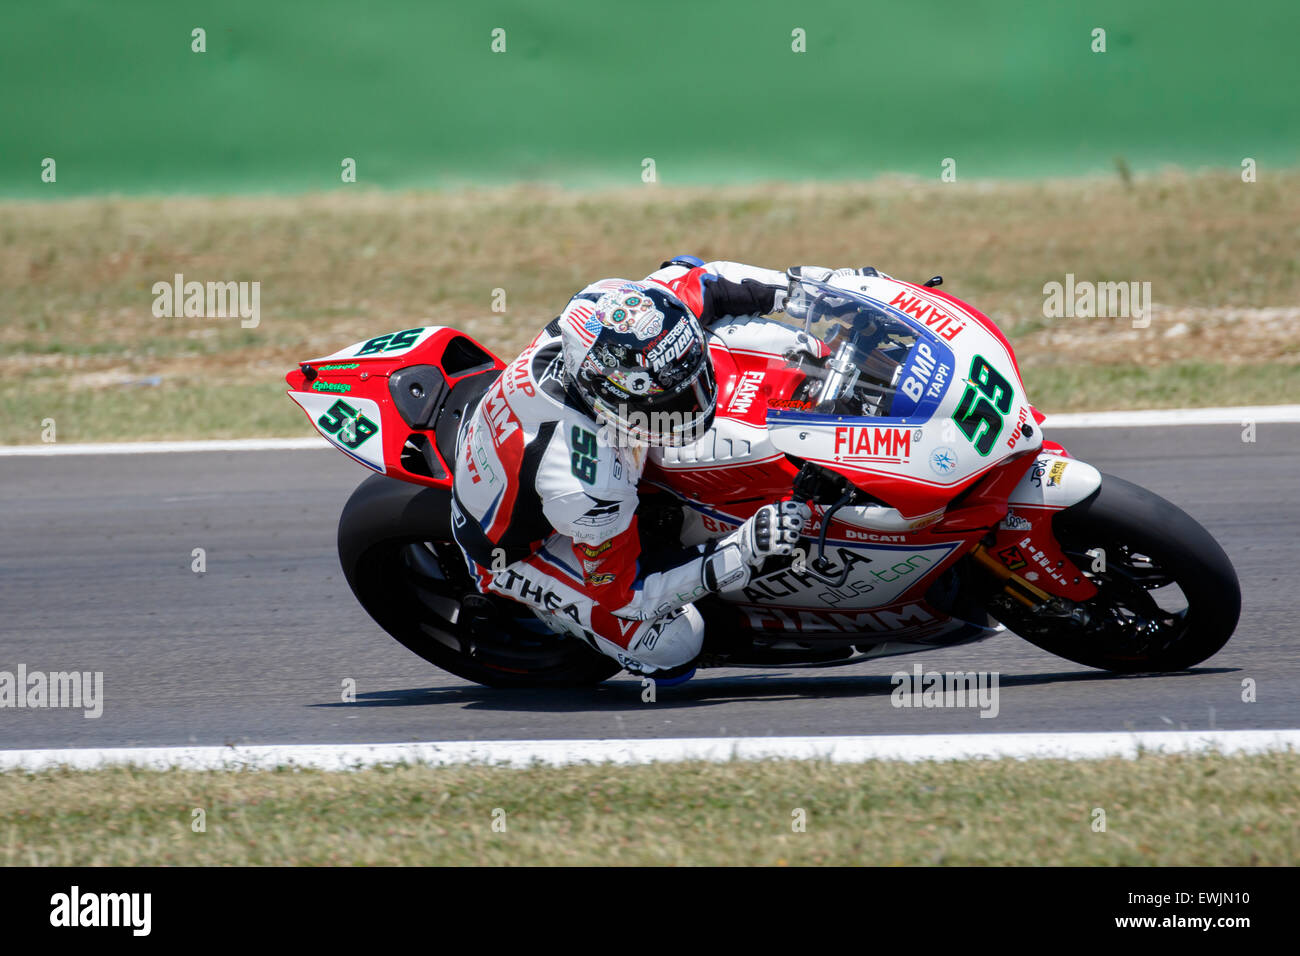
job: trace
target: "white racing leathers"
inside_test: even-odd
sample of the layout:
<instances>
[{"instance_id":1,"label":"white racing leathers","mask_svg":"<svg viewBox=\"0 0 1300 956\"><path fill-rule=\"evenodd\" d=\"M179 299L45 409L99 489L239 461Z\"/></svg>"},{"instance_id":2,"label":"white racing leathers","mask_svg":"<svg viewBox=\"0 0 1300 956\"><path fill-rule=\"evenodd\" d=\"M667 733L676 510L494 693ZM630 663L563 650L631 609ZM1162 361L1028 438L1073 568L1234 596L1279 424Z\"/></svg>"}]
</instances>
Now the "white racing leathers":
<instances>
[{"instance_id":1,"label":"white racing leathers","mask_svg":"<svg viewBox=\"0 0 1300 956\"><path fill-rule=\"evenodd\" d=\"M454 482L453 530L480 591L496 593L527 605L550 629L577 637L636 672L651 673L684 665L698 655L703 637L703 620L691 603L709 592L743 587L751 574L737 543L740 533L698 547L643 550L637 519L638 488L647 449L643 446L619 447L566 386L562 372L560 317L549 324L505 370L462 424ZM783 273L719 263L734 279L688 261L667 265L650 278L667 286L707 323L717 316L773 312L786 285ZM604 280L583 290L598 296L624 280Z\"/></svg>"}]
</instances>

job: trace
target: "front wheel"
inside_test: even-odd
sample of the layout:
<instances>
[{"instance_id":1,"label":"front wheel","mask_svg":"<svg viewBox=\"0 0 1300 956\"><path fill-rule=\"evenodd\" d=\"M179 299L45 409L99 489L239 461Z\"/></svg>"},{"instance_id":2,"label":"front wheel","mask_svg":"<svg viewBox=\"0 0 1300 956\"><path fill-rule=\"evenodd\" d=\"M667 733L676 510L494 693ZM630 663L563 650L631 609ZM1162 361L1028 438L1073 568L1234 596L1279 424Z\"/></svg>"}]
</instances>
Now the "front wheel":
<instances>
[{"instance_id":1,"label":"front wheel","mask_svg":"<svg viewBox=\"0 0 1300 956\"><path fill-rule=\"evenodd\" d=\"M998 598L989 610L1016 633L1048 652L1084 665L1119 672L1174 671L1187 669L1209 658L1226 644L1237 626L1240 610L1240 589L1236 574L1224 550L1202 526L1174 505L1142 487L1107 474L1095 495L1055 515L1052 528L1066 555L1095 583L1099 594L1077 606L1085 612L1068 621L1034 614L1016 603Z\"/></svg>"}]
</instances>

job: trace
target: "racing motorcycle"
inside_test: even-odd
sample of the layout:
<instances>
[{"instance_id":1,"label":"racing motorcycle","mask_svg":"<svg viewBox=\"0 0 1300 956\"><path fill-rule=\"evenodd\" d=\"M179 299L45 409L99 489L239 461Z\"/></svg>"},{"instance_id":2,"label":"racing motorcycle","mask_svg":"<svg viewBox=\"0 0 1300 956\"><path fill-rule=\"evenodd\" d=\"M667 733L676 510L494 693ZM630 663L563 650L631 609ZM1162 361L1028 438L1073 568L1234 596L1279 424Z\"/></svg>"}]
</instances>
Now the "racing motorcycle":
<instances>
[{"instance_id":1,"label":"racing motorcycle","mask_svg":"<svg viewBox=\"0 0 1300 956\"><path fill-rule=\"evenodd\" d=\"M795 282L783 316L725 318L707 329L718 388L716 417L710 430L693 446L651 449L644 474L638 524L654 540L695 544L727 534L764 504L785 497L808 502L814 516L793 556L769 560L743 589L698 601L707 626L700 667L826 667L986 640L1007 630L1066 660L1119 673L1188 669L1220 650L1235 630L1240 608L1239 584L1230 560L1209 533L1175 505L1124 479L1107 475L1044 438L1044 415L1028 402L1012 344L985 314L938 289L941 276L918 285L874 273ZM611 678L621 666L579 640L549 631L525 606L476 591L451 532L450 490L459 424L505 366L490 350L457 329L427 325L381 335L304 363L286 375L290 395L330 444L375 473L360 484L343 509L337 534L340 563L357 600L380 626L414 653L461 678L495 687L580 686ZM557 354L538 357L548 375L559 375Z\"/></svg>"}]
</instances>

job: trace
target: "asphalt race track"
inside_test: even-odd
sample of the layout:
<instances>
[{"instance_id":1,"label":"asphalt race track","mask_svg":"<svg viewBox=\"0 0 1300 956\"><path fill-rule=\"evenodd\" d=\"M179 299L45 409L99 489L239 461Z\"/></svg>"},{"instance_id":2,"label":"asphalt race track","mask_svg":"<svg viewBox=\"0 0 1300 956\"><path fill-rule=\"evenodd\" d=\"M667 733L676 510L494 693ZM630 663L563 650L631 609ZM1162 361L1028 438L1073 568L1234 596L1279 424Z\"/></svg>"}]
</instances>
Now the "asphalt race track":
<instances>
[{"instance_id":1,"label":"asphalt race track","mask_svg":"<svg viewBox=\"0 0 1300 956\"><path fill-rule=\"evenodd\" d=\"M624 674L597 688L574 691L497 691L470 684L427 665L383 633L355 603L338 567L334 546L336 518L351 489L368 473L335 451L228 452L0 458L0 671L103 671L103 714L88 720L80 710L0 708L0 748L497 739L1288 728L1300 726L1300 636L1295 613L1300 603L1300 425L1261 424L1254 443L1243 443L1240 425L1051 431L1077 457L1167 496L1207 526L1233 559L1243 584L1244 606L1238 633L1222 652L1193 672L1166 676L1115 677L1054 658L1009 634L971 647L815 671L707 670L683 687L661 690L656 703L642 703L640 682ZM987 670L1001 674L1000 713L982 720L976 709L897 709L890 706L890 674L919 662L929 670ZM1256 681L1257 703L1241 702L1243 679ZM342 681L356 680L357 702L341 702ZM206 550L206 572L191 571L194 548Z\"/></svg>"}]
</instances>

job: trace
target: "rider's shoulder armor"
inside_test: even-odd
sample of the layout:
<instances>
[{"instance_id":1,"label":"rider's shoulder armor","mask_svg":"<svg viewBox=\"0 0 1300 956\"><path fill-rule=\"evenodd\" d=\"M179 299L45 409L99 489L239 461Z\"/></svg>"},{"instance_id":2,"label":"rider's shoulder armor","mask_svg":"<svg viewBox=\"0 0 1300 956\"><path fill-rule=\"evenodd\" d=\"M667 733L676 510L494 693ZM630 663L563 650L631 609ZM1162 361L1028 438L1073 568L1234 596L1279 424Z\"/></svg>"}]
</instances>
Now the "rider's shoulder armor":
<instances>
[{"instance_id":1,"label":"rider's shoulder armor","mask_svg":"<svg viewBox=\"0 0 1300 956\"><path fill-rule=\"evenodd\" d=\"M632 455L615 447L600 425L566 388L558 323L551 323L507 366L500 379L501 394L528 435L546 435L545 447L540 449L533 489L549 522L556 531L579 540L601 542L629 528L637 505L637 485L642 467ZM507 480L518 480L518 475L507 475Z\"/></svg>"},{"instance_id":2,"label":"rider's shoulder armor","mask_svg":"<svg viewBox=\"0 0 1300 956\"><path fill-rule=\"evenodd\" d=\"M517 414L530 419L541 420L561 413L572 405L564 384L561 340L557 321L553 321L542 330L515 360L508 364L501 377L503 394Z\"/></svg>"},{"instance_id":3,"label":"rider's shoulder armor","mask_svg":"<svg viewBox=\"0 0 1300 956\"><path fill-rule=\"evenodd\" d=\"M560 421L537 473L537 490L544 512L556 531L581 542L600 543L620 534L630 528L638 503L637 487L643 463L626 449L620 449L608 440L601 426L587 415L567 414Z\"/></svg>"}]
</instances>

